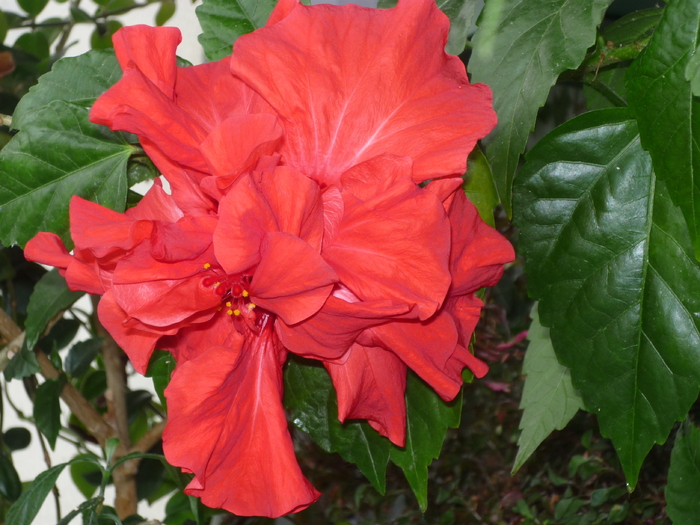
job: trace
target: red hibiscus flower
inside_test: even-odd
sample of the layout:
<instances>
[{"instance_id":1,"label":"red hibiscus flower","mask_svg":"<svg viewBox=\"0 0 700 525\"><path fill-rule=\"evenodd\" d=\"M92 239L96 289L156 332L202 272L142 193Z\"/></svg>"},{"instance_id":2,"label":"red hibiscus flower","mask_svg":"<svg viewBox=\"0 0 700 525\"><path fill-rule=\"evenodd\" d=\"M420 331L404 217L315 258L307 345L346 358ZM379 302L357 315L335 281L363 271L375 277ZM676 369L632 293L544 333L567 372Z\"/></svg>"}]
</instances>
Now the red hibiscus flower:
<instances>
[{"instance_id":1,"label":"red hibiscus flower","mask_svg":"<svg viewBox=\"0 0 700 525\"><path fill-rule=\"evenodd\" d=\"M296 464L282 404L282 367L289 352L324 362L337 391L340 419L362 418L397 445L405 443L405 372L409 366L447 400L458 394L465 365L481 378L487 367L467 350L482 304L473 292L496 282L514 253L508 242L482 222L460 188L470 149L496 124L488 87L469 84L462 62L443 53L449 22L431 0L402 0L394 10L374 10L350 6L302 6L295 0L281 0L265 28L238 39L232 58L204 66L176 67L175 50L180 35L173 29L126 28L115 34L115 48L125 76L92 107L92 121L135 133L173 189L169 196L158 182L137 206L121 215L75 197L71 204L71 232L76 246L72 256L54 234L39 234L26 247L26 257L59 267L71 287L103 295L97 314L142 374L155 347L171 350L177 363L167 395L169 418L163 438L166 458L194 476L185 492L240 515L278 516L303 509L318 497ZM436 178L425 189L417 184Z\"/></svg>"}]
</instances>

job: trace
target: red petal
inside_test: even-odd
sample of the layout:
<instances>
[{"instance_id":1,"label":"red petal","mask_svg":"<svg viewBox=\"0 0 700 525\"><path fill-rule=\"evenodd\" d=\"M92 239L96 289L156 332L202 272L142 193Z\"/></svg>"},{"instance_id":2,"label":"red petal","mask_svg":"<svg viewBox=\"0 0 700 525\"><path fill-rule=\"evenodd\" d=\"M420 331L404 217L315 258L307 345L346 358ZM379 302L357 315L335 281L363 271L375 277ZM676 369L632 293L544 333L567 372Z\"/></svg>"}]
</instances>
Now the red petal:
<instances>
[{"instance_id":1,"label":"red petal","mask_svg":"<svg viewBox=\"0 0 700 525\"><path fill-rule=\"evenodd\" d=\"M141 374L145 374L147 370L149 361L158 339L165 335L172 335L177 332L177 328L161 330L151 329L139 323L128 322L129 318L124 311L115 301L112 293L109 289L98 303L98 314L100 321L127 355L136 371Z\"/></svg>"},{"instance_id":2,"label":"red petal","mask_svg":"<svg viewBox=\"0 0 700 525\"><path fill-rule=\"evenodd\" d=\"M451 270L453 281L450 293L456 295L471 293L482 287L495 285L503 274L504 264L512 262L515 256L513 247L502 235L481 220L475 207L466 197L462 191L457 191L450 212L450 220L452 227L452 239Z\"/></svg>"},{"instance_id":3,"label":"red petal","mask_svg":"<svg viewBox=\"0 0 700 525\"><path fill-rule=\"evenodd\" d=\"M214 248L217 260L228 274L240 273L258 263L260 259L260 244L265 232L278 230L277 222L272 211L251 176L244 175L233 186L227 195L221 200L219 212L221 217L213 236Z\"/></svg>"},{"instance_id":4,"label":"red petal","mask_svg":"<svg viewBox=\"0 0 700 525\"><path fill-rule=\"evenodd\" d=\"M280 320L274 325L283 345L292 352L303 357L327 360L339 360L365 329L407 315L413 315L408 305L393 305L387 301L365 302L348 302L331 295L319 311L303 322L290 326Z\"/></svg>"},{"instance_id":5,"label":"red petal","mask_svg":"<svg viewBox=\"0 0 700 525\"><path fill-rule=\"evenodd\" d=\"M167 391L169 419L163 438L165 455L172 464L183 467L196 475L185 492L202 498L203 503L212 507L220 507L241 516L262 516L275 517L302 510L315 501L319 495L304 477L296 461L282 402L282 365L284 354L268 333L247 341L243 348L213 347L198 357L177 367Z\"/></svg>"},{"instance_id":6,"label":"red petal","mask_svg":"<svg viewBox=\"0 0 700 525\"><path fill-rule=\"evenodd\" d=\"M56 267L65 270L74 260L65 247L63 242L57 234L45 232L40 232L25 245L24 255L27 260Z\"/></svg>"},{"instance_id":7,"label":"red petal","mask_svg":"<svg viewBox=\"0 0 700 525\"><path fill-rule=\"evenodd\" d=\"M176 76L176 50L181 40L181 35L179 29L170 27L156 28L144 25L137 25L122 28L114 34L112 38L116 55L122 69L126 69L130 62L134 63L142 73L154 83L168 97L172 99Z\"/></svg>"},{"instance_id":8,"label":"red petal","mask_svg":"<svg viewBox=\"0 0 700 525\"><path fill-rule=\"evenodd\" d=\"M366 347L355 343L350 349L347 360L342 364L325 363L331 377L338 396L338 416L341 423L348 419L367 419L372 427L398 446L403 447L405 442L406 422L405 394L406 378L406 365L392 353L377 347Z\"/></svg>"},{"instance_id":9,"label":"red petal","mask_svg":"<svg viewBox=\"0 0 700 525\"><path fill-rule=\"evenodd\" d=\"M253 115L235 115L226 119L215 128L201 144L200 149L211 169L211 173L218 177L217 184L219 188L223 188L231 184L242 173L252 168L261 156L273 154L282 137L282 129L278 123L277 118L271 114L261 113Z\"/></svg>"},{"instance_id":10,"label":"red petal","mask_svg":"<svg viewBox=\"0 0 700 525\"><path fill-rule=\"evenodd\" d=\"M470 85L462 61L443 52L450 24L432 0L401 0L395 9L368 9L355 6L296 6L276 23L239 38L231 61L233 72L260 93L282 117L286 133L283 155L286 163L326 185L337 184L340 175L354 165L383 153L412 157L415 164L414 181L465 172L467 156L478 139L484 137L497 123L491 104L491 90L483 84Z\"/></svg>"},{"instance_id":11,"label":"red petal","mask_svg":"<svg viewBox=\"0 0 700 525\"><path fill-rule=\"evenodd\" d=\"M156 178L153 185L135 207L128 209L124 214L132 220L144 220L155 221L176 222L185 215L177 206L171 195L169 195L163 190L161 180Z\"/></svg>"},{"instance_id":12,"label":"red petal","mask_svg":"<svg viewBox=\"0 0 700 525\"><path fill-rule=\"evenodd\" d=\"M450 315L442 311L428 321L421 322L413 321L395 321L371 329L377 340L386 348L394 353L433 388L444 400L451 400L456 396L462 385L461 372L447 366L448 361L454 353L458 343L458 334L453 320Z\"/></svg>"},{"instance_id":13,"label":"red petal","mask_svg":"<svg viewBox=\"0 0 700 525\"><path fill-rule=\"evenodd\" d=\"M337 279L335 272L312 247L297 237L286 233L270 232L264 238L260 248L261 261L256 270L250 288L251 300L256 304L276 314L287 324L294 324L304 320L318 311L327 299Z\"/></svg>"},{"instance_id":14,"label":"red petal","mask_svg":"<svg viewBox=\"0 0 700 525\"><path fill-rule=\"evenodd\" d=\"M336 271L342 282L363 300L380 300L385 299L417 305L421 320L432 316L443 300L450 284L448 265L450 248L449 225L442 206L434 194L418 188L407 177L395 182L391 189L359 205L349 206L345 203L345 216L340 225L340 229L331 245L323 247L323 256Z\"/></svg>"}]
</instances>

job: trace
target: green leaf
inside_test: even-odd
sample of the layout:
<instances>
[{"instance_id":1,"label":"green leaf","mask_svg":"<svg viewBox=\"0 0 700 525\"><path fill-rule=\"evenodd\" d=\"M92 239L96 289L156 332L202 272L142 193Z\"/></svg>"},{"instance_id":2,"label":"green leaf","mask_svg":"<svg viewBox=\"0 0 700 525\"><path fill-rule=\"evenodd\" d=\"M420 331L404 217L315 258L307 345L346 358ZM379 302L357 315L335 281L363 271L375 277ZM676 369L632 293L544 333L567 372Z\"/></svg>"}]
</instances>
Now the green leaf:
<instances>
[{"instance_id":1,"label":"green leaf","mask_svg":"<svg viewBox=\"0 0 700 525\"><path fill-rule=\"evenodd\" d=\"M518 440L518 451L512 471L514 473L518 470L548 435L553 431L563 429L583 405L582 399L572 385L569 370L558 362L551 341L548 328L541 326L536 305L531 313L532 321L528 334L529 344L523 364L523 373L526 377L520 408L524 411L519 426L522 432Z\"/></svg>"},{"instance_id":2,"label":"green leaf","mask_svg":"<svg viewBox=\"0 0 700 525\"><path fill-rule=\"evenodd\" d=\"M66 514L56 525L67 525L77 516L82 513L89 512L93 512L96 507L104 501L104 497L95 497L83 502L75 509Z\"/></svg>"},{"instance_id":3,"label":"green leaf","mask_svg":"<svg viewBox=\"0 0 700 525\"><path fill-rule=\"evenodd\" d=\"M698 495L698 487L700 487L700 430L687 419L679 429L676 435L676 440L672 451L668 479L668 484L665 490L665 494L667 505L666 510L674 525L692 525L696 524L700 515L700 499Z\"/></svg>"},{"instance_id":4,"label":"green leaf","mask_svg":"<svg viewBox=\"0 0 700 525\"><path fill-rule=\"evenodd\" d=\"M564 124L545 137L527 156L527 161L515 185L515 223L521 227L520 247L527 260L529 294L540 300L539 312L542 325L551 327L551 338L559 361L571 369L572 383L580 392L588 411L597 414L602 434L612 439L631 487L636 484L641 463L654 443L664 443L675 421L683 419L698 396L700 377L700 271L682 215L672 203L664 184L655 178L649 156L641 147L636 123L625 108L589 112Z\"/></svg>"},{"instance_id":5,"label":"green leaf","mask_svg":"<svg viewBox=\"0 0 700 525\"><path fill-rule=\"evenodd\" d=\"M691 86L686 77L686 69L699 43L700 5L696 0L676 0L668 4L658 25L647 47L629 69L627 74L628 102L633 115L637 119L643 147L651 153L654 169L659 179L665 182L675 204L681 208L689 227L694 246L696 258L700 258L700 179L696 175L700 170L700 148L696 139L700 134L700 100L693 96Z\"/></svg>"},{"instance_id":6,"label":"green leaf","mask_svg":"<svg viewBox=\"0 0 700 525\"><path fill-rule=\"evenodd\" d=\"M596 29L610 0L534 0L526 2L519 0L488 1L479 19L479 27L472 41L473 51L469 65L473 82L482 82L490 86L494 95L494 106L499 122L494 131L484 140L487 156L491 163L501 201L507 213L511 215L511 186L520 157L525 148L529 133L534 127L538 108L544 104L551 88L561 73L569 69L576 69L584 59L586 51L595 41Z\"/></svg>"},{"instance_id":7,"label":"green leaf","mask_svg":"<svg viewBox=\"0 0 700 525\"><path fill-rule=\"evenodd\" d=\"M202 4L196 8L196 14L203 30L198 39L204 49L206 57L211 61L219 60L232 54L232 45L238 37L251 32L265 25L276 3L276 0L204 0Z\"/></svg>"},{"instance_id":8,"label":"green leaf","mask_svg":"<svg viewBox=\"0 0 700 525\"><path fill-rule=\"evenodd\" d=\"M628 67L628 63L619 63L600 70L591 84L584 84L584 95L586 99L586 106L588 110L603 109L607 109L621 106L620 100L625 101L627 94L625 83L625 77Z\"/></svg>"},{"instance_id":9,"label":"green leaf","mask_svg":"<svg viewBox=\"0 0 700 525\"><path fill-rule=\"evenodd\" d=\"M104 23L98 23L91 36L90 42L92 50L105 50L113 48L112 36L124 25L117 20L111 19Z\"/></svg>"},{"instance_id":10,"label":"green leaf","mask_svg":"<svg viewBox=\"0 0 700 525\"><path fill-rule=\"evenodd\" d=\"M2 44L3 43L6 36L9 25L7 19L4 12L0 10L0 44Z\"/></svg>"},{"instance_id":11,"label":"green leaf","mask_svg":"<svg viewBox=\"0 0 700 525\"><path fill-rule=\"evenodd\" d=\"M25 322L26 336L25 340L28 348L33 348L36 344L50 319L63 309L71 305L85 293L83 292L74 292L69 289L65 280L55 268L42 276L42 278L38 281L30 298L27 310L27 318Z\"/></svg>"},{"instance_id":12,"label":"green leaf","mask_svg":"<svg viewBox=\"0 0 700 525\"><path fill-rule=\"evenodd\" d=\"M92 498L100 485L103 478L102 471L99 466L89 462L76 462L70 466L70 476L75 485L85 498ZM79 457L87 458L91 456L82 453Z\"/></svg>"},{"instance_id":13,"label":"green leaf","mask_svg":"<svg viewBox=\"0 0 700 525\"><path fill-rule=\"evenodd\" d=\"M69 463L64 463L55 466L39 474L31 484L25 490L16 502L9 509L5 517L6 523L14 525L30 525L38 513L45 499L55 484L57 479L63 470Z\"/></svg>"},{"instance_id":14,"label":"green leaf","mask_svg":"<svg viewBox=\"0 0 700 525\"><path fill-rule=\"evenodd\" d=\"M423 512L427 509L428 466L439 456L447 429L459 427L462 405L462 392L453 401L446 403L426 384L413 373L409 371L407 380L406 395L407 425L405 446L401 448L392 445L390 457L393 463L402 468Z\"/></svg>"},{"instance_id":15,"label":"green leaf","mask_svg":"<svg viewBox=\"0 0 700 525\"><path fill-rule=\"evenodd\" d=\"M0 241L5 245L18 244L23 245L40 231L49 231L60 235L66 244L70 246L68 215L69 201L74 194L118 211L123 211L126 203L127 179L126 174L127 162L134 148L125 141L122 134L113 132L106 127L93 124L88 121L89 108L71 103L55 101L37 111L31 126L25 122L22 129L0 152Z\"/></svg>"},{"instance_id":16,"label":"green leaf","mask_svg":"<svg viewBox=\"0 0 700 525\"><path fill-rule=\"evenodd\" d=\"M99 353L103 342L102 338L92 338L85 341L79 342L72 346L68 353L65 363L65 371L73 377L81 376L89 369L90 365Z\"/></svg>"},{"instance_id":17,"label":"green leaf","mask_svg":"<svg viewBox=\"0 0 700 525\"><path fill-rule=\"evenodd\" d=\"M468 161L468 169L465 176L466 181L463 187L468 198L476 207L482 220L493 227L495 226L494 211L499 202L491 168L485 156L477 145L469 156Z\"/></svg>"},{"instance_id":18,"label":"green leaf","mask_svg":"<svg viewBox=\"0 0 700 525\"><path fill-rule=\"evenodd\" d=\"M690 82L691 92L696 97L700 95L700 54L697 49L695 51L688 61L685 70L685 78Z\"/></svg>"},{"instance_id":19,"label":"green leaf","mask_svg":"<svg viewBox=\"0 0 700 525\"><path fill-rule=\"evenodd\" d=\"M40 13L44 9L48 2L48 0L17 0L17 2L22 9L29 15L32 17L34 17Z\"/></svg>"},{"instance_id":20,"label":"green leaf","mask_svg":"<svg viewBox=\"0 0 700 525\"><path fill-rule=\"evenodd\" d=\"M40 77L38 84L30 89L27 95L22 98L14 112L12 126L16 129L23 129L25 125L36 119L40 110L46 108L51 102L59 100L85 106L91 106L97 98L121 78L122 72L113 51L90 51L77 57L60 59L53 67L52 71Z\"/></svg>"},{"instance_id":21,"label":"green leaf","mask_svg":"<svg viewBox=\"0 0 700 525\"><path fill-rule=\"evenodd\" d=\"M468 32L472 25L474 17L479 6L479 0L439 0L437 3L439 8L447 15L450 20L450 29L446 52L450 54L457 55L461 54L464 50L467 42Z\"/></svg>"},{"instance_id":22,"label":"green leaf","mask_svg":"<svg viewBox=\"0 0 700 525\"><path fill-rule=\"evenodd\" d=\"M163 26L167 21L171 19L174 14L176 10L176 6L174 0L163 0L159 9L156 15L155 20L157 26Z\"/></svg>"},{"instance_id":23,"label":"green leaf","mask_svg":"<svg viewBox=\"0 0 700 525\"><path fill-rule=\"evenodd\" d=\"M632 12L611 23L601 31L603 39L607 42L611 42L615 46L621 46L630 44L650 36L659 22L663 13L663 8L656 7Z\"/></svg>"},{"instance_id":24,"label":"green leaf","mask_svg":"<svg viewBox=\"0 0 700 525\"><path fill-rule=\"evenodd\" d=\"M37 388L34 402L33 415L35 419L37 427L47 439L52 451L55 447L55 445L61 425L60 418L61 410L59 401L61 392L65 384L65 380L61 379L48 379Z\"/></svg>"},{"instance_id":25,"label":"green leaf","mask_svg":"<svg viewBox=\"0 0 700 525\"><path fill-rule=\"evenodd\" d=\"M58 359L60 364L60 357L57 352L70 344L76 336L78 331L82 325L77 319L63 318L57 321L47 336L40 338L36 346L54 359ZM60 365L54 364L55 367L60 369Z\"/></svg>"},{"instance_id":26,"label":"green leaf","mask_svg":"<svg viewBox=\"0 0 700 525\"><path fill-rule=\"evenodd\" d=\"M10 451L20 450L28 447L31 441L31 433L25 427L14 427L9 429L2 434L2 441Z\"/></svg>"},{"instance_id":27,"label":"green leaf","mask_svg":"<svg viewBox=\"0 0 700 525\"><path fill-rule=\"evenodd\" d=\"M49 57L50 53L50 46L46 35L41 32L37 31L35 32L25 33L18 38L15 42L14 47L21 49L39 59L45 59Z\"/></svg>"},{"instance_id":28,"label":"green leaf","mask_svg":"<svg viewBox=\"0 0 700 525\"><path fill-rule=\"evenodd\" d=\"M15 501L20 497L22 490L22 485L16 470L12 462L8 456L0 452L0 496L1 496L10 501Z\"/></svg>"},{"instance_id":29,"label":"green leaf","mask_svg":"<svg viewBox=\"0 0 700 525\"><path fill-rule=\"evenodd\" d=\"M327 452L337 452L346 460L355 464L379 492L384 494L386 486L386 471L391 445L388 439L382 437L365 422L353 421L342 424L338 421L336 396L330 378L324 368L299 359L290 361L285 371L285 407L291 412L293 424L310 435L319 446Z\"/></svg>"},{"instance_id":30,"label":"green leaf","mask_svg":"<svg viewBox=\"0 0 700 525\"><path fill-rule=\"evenodd\" d=\"M28 348L26 342L26 337L19 352L12 358L3 372L5 380L9 381L13 379L20 379L39 372L40 370L40 366L33 351Z\"/></svg>"},{"instance_id":31,"label":"green leaf","mask_svg":"<svg viewBox=\"0 0 700 525\"><path fill-rule=\"evenodd\" d=\"M152 354L146 377L153 377L154 388L163 407L166 407L166 400L164 395L164 391L170 381L173 370L174 371L176 364L175 360L171 353L166 351L156 351Z\"/></svg>"}]
</instances>

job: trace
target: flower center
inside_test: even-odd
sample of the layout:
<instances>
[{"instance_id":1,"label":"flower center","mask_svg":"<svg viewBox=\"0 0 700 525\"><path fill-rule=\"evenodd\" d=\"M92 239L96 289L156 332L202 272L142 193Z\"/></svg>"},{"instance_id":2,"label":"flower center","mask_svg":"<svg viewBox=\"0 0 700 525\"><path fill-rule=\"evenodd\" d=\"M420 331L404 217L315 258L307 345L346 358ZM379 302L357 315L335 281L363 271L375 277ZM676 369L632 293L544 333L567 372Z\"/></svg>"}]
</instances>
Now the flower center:
<instances>
[{"instance_id":1,"label":"flower center","mask_svg":"<svg viewBox=\"0 0 700 525\"><path fill-rule=\"evenodd\" d=\"M204 269L212 272L202 280L202 284L205 288L209 288L221 298L221 304L218 309L236 320L242 321L257 333L260 319L255 310L257 305L251 301L248 289L253 276L246 273L226 275L220 267L214 267L209 263L204 263Z\"/></svg>"}]
</instances>

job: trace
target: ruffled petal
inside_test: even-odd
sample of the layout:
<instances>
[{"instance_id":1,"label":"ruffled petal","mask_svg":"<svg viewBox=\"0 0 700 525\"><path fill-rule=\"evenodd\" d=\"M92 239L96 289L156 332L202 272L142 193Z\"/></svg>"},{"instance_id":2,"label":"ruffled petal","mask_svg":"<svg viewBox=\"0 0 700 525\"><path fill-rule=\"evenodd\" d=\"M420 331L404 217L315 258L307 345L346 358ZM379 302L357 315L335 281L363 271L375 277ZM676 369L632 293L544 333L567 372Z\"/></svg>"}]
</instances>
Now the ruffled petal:
<instances>
[{"instance_id":1,"label":"ruffled petal","mask_svg":"<svg viewBox=\"0 0 700 525\"><path fill-rule=\"evenodd\" d=\"M448 367L447 363L456 350L458 339L457 329L451 315L441 311L428 321L421 322L409 321L395 321L370 329L379 344L394 353L407 365L422 378L445 400L451 400L456 396L462 386L461 369L457 372L453 367Z\"/></svg>"},{"instance_id":2,"label":"ruffled petal","mask_svg":"<svg viewBox=\"0 0 700 525\"><path fill-rule=\"evenodd\" d=\"M362 203L353 205L346 199L345 214L333 242L323 248L323 256L336 271L342 282L363 300L380 300L385 299L417 305L420 319L426 319L433 315L443 301L451 280L448 267L450 248L450 232L448 220L441 204L435 195L414 185L407 176L394 182L390 189Z\"/></svg>"},{"instance_id":3,"label":"ruffled petal","mask_svg":"<svg viewBox=\"0 0 700 525\"><path fill-rule=\"evenodd\" d=\"M24 251L25 258L30 261L48 265L64 270L72 263L74 259L69 253L60 237L54 233L44 232L39 232L36 236L29 240L26 245Z\"/></svg>"},{"instance_id":4,"label":"ruffled petal","mask_svg":"<svg viewBox=\"0 0 700 525\"><path fill-rule=\"evenodd\" d=\"M152 187L146 193L136 206L127 210L124 214L132 220L162 221L175 223L185 215L182 212L175 202L172 196L166 193L163 189L161 180L156 178Z\"/></svg>"},{"instance_id":5,"label":"ruffled petal","mask_svg":"<svg viewBox=\"0 0 700 525\"><path fill-rule=\"evenodd\" d=\"M261 247L261 261L256 270L250 288L250 296L253 303L275 313L287 324L294 324L304 320L318 311L331 293L334 283L338 280L334 271L311 246L297 237L286 233L270 232L264 238Z\"/></svg>"},{"instance_id":6,"label":"ruffled petal","mask_svg":"<svg viewBox=\"0 0 700 525\"><path fill-rule=\"evenodd\" d=\"M320 497L301 472L296 460L282 403L282 364L286 355L270 333L264 332L262 336L248 339L242 347L213 347L194 359L179 365L165 393L168 400L169 420L163 436L165 454L170 462L193 473L195 477L186 490L188 494L200 497L205 505L222 508L241 516L267 516L272 518L302 510Z\"/></svg>"},{"instance_id":7,"label":"ruffled petal","mask_svg":"<svg viewBox=\"0 0 700 525\"><path fill-rule=\"evenodd\" d=\"M405 393L406 379L406 365L392 353L378 347L366 347L355 343L349 350L347 360L342 364L324 363L333 381L338 400L338 417L341 422L350 419L366 419L373 428L388 438L396 445L402 447L405 443L406 421Z\"/></svg>"},{"instance_id":8,"label":"ruffled petal","mask_svg":"<svg viewBox=\"0 0 700 525\"><path fill-rule=\"evenodd\" d=\"M282 117L287 137L283 149L284 162L325 185L337 185L340 175L356 164L383 153L412 157L415 165L414 180L418 182L431 178L464 173L467 156L478 139L483 137L496 125L496 117L491 107L491 90L483 84L470 85L463 64L458 57L445 55L444 49L449 29L449 21L432 0L401 0L395 9L369 9L351 5L284 6L275 17L275 23L237 39L231 61L232 71L262 95Z\"/></svg>"},{"instance_id":9,"label":"ruffled petal","mask_svg":"<svg viewBox=\"0 0 700 525\"><path fill-rule=\"evenodd\" d=\"M404 304L394 305L387 301L361 302L348 302L331 295L319 311L303 322L290 326L280 320L274 325L284 347L292 352L303 357L328 361L341 359L348 349L365 329L396 319L414 315L410 306Z\"/></svg>"}]
</instances>

